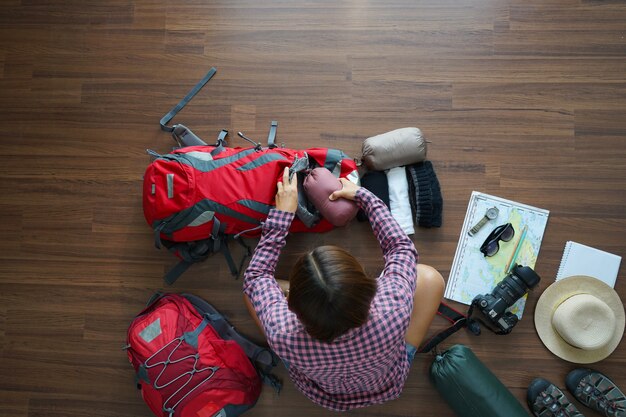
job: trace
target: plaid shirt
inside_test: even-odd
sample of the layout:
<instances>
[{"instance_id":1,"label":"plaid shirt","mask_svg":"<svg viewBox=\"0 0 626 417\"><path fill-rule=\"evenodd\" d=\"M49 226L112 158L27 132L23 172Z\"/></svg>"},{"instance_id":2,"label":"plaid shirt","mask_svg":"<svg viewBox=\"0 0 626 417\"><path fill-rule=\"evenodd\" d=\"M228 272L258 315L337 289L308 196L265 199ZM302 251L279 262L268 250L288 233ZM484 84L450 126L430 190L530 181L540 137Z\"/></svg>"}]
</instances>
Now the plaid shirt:
<instances>
[{"instance_id":1,"label":"plaid shirt","mask_svg":"<svg viewBox=\"0 0 626 417\"><path fill-rule=\"evenodd\" d=\"M383 202L366 189L362 188L357 192L355 202L368 214L374 233L380 242L386 266L377 281L377 292L371 304L368 321L360 327L350 330L330 343L321 342L309 336L295 314L288 309L287 301L274 278L274 271L294 214L273 209L263 227L263 234L244 277L244 291L251 301L265 331L270 347L285 361L289 362L289 374L298 389L315 403L330 409L340 411L381 403L396 398L400 395L410 367L405 344L405 335L411 315L416 278L417 252L412 242L401 229Z\"/></svg>"}]
</instances>

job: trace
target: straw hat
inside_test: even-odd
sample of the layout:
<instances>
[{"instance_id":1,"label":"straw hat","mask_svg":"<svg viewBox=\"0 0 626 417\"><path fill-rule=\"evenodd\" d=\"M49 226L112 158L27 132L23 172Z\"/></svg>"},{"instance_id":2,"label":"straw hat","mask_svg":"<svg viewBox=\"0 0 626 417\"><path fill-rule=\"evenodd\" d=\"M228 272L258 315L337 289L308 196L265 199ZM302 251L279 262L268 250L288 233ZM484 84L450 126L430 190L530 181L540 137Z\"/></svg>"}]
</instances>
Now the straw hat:
<instances>
[{"instance_id":1,"label":"straw hat","mask_svg":"<svg viewBox=\"0 0 626 417\"><path fill-rule=\"evenodd\" d=\"M584 364L597 362L609 356L618 346L624 333L625 321L624 307L616 291L605 283L595 278L587 276L573 276L556 281L545 290L537 302L535 313L535 327L540 338L546 347L557 356L570 362Z\"/></svg>"}]
</instances>

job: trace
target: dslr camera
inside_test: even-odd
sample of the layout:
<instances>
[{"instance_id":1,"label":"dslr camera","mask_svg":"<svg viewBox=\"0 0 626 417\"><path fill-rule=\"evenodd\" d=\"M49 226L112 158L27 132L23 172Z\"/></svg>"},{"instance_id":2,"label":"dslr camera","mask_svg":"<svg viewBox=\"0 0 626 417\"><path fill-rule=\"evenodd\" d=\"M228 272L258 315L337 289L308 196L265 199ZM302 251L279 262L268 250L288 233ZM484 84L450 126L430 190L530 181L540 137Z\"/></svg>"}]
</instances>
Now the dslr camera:
<instances>
[{"instance_id":1,"label":"dslr camera","mask_svg":"<svg viewBox=\"0 0 626 417\"><path fill-rule=\"evenodd\" d=\"M507 334L511 332L513 328L517 323L519 319L516 315L506 310L512 306L515 302L526 294L540 282L540 278L533 269L527 266L516 265L505 277L502 281L497 284L490 294L478 295L473 300L468 313L468 317L472 317L471 320L477 320L486 325L489 329L498 334ZM479 312L473 318L474 312ZM481 331L477 328L478 334Z\"/></svg>"}]
</instances>

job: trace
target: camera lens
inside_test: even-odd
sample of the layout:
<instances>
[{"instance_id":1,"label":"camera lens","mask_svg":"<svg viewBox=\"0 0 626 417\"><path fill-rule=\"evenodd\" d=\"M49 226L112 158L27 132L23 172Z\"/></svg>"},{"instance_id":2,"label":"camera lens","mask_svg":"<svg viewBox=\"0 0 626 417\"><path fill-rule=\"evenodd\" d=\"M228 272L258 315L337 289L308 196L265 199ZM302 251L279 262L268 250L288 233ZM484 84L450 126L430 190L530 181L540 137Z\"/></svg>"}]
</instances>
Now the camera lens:
<instances>
[{"instance_id":1,"label":"camera lens","mask_svg":"<svg viewBox=\"0 0 626 417\"><path fill-rule=\"evenodd\" d=\"M494 297L503 299L507 306L507 308L514 304L518 299L522 297L540 281L539 277L531 268L527 267L518 266L499 283L494 289L492 293Z\"/></svg>"},{"instance_id":2,"label":"camera lens","mask_svg":"<svg viewBox=\"0 0 626 417\"><path fill-rule=\"evenodd\" d=\"M526 285L518 278L513 275L509 274L495 287L492 293L495 298L504 300L507 308L514 304L516 300L523 296L526 292Z\"/></svg>"},{"instance_id":3,"label":"camera lens","mask_svg":"<svg viewBox=\"0 0 626 417\"><path fill-rule=\"evenodd\" d=\"M518 266L513 269L512 273L520 278L524 282L526 286L530 289L534 288L540 281L540 277L529 267L525 266Z\"/></svg>"}]
</instances>

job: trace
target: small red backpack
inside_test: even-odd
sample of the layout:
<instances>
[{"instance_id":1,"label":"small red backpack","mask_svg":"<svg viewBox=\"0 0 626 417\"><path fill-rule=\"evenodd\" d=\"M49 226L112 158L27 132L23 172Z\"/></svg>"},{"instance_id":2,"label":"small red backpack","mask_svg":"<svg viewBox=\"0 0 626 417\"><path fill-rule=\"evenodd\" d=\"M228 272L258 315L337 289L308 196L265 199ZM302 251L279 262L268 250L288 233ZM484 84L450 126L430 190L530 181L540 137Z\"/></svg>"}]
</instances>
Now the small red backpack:
<instances>
[{"instance_id":1,"label":"small red backpack","mask_svg":"<svg viewBox=\"0 0 626 417\"><path fill-rule=\"evenodd\" d=\"M157 417L230 417L237 416L254 406L260 394L262 379L280 391L281 384L270 372L279 359L268 349L256 345L239 334L210 304L198 297L188 294L158 294L133 321L128 330L126 350L130 361L135 370L138 387L144 400Z\"/></svg>"}]
</instances>

